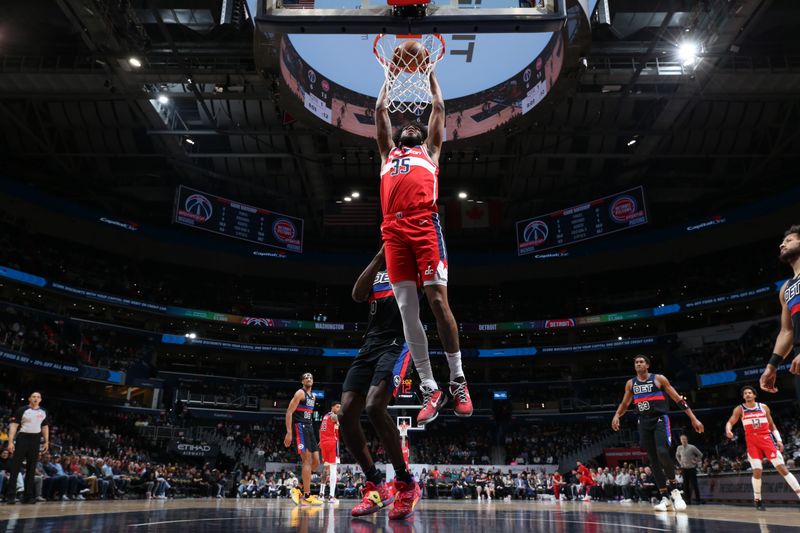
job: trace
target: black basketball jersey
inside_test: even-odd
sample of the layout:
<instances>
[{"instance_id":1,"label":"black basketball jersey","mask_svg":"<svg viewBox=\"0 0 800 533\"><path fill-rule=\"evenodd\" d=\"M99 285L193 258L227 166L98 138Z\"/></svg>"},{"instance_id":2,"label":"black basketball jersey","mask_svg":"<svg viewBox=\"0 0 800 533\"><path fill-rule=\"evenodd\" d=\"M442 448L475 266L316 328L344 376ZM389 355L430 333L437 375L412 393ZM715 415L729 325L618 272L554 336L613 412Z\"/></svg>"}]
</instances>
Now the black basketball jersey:
<instances>
[{"instance_id":1,"label":"black basketball jersey","mask_svg":"<svg viewBox=\"0 0 800 533\"><path fill-rule=\"evenodd\" d=\"M367 330L363 338L377 340L402 338L404 336L402 318L386 271L379 271L375 277L370 295L368 300L370 307Z\"/></svg>"},{"instance_id":2,"label":"black basketball jersey","mask_svg":"<svg viewBox=\"0 0 800 533\"><path fill-rule=\"evenodd\" d=\"M307 423L309 424L313 422L312 418L315 405L315 396L306 392L304 388L303 391L305 396L304 400L299 403L293 414L293 421L296 423Z\"/></svg>"},{"instance_id":3,"label":"black basketball jersey","mask_svg":"<svg viewBox=\"0 0 800 533\"><path fill-rule=\"evenodd\" d=\"M637 414L641 416L659 416L668 413L668 402L666 397L663 392L656 383L656 374L651 373L645 380L641 381L635 376L632 381L633 400Z\"/></svg>"},{"instance_id":4,"label":"black basketball jersey","mask_svg":"<svg viewBox=\"0 0 800 533\"><path fill-rule=\"evenodd\" d=\"M794 351L800 353L800 275L789 280L784 291L784 299L790 313L793 327Z\"/></svg>"}]
</instances>

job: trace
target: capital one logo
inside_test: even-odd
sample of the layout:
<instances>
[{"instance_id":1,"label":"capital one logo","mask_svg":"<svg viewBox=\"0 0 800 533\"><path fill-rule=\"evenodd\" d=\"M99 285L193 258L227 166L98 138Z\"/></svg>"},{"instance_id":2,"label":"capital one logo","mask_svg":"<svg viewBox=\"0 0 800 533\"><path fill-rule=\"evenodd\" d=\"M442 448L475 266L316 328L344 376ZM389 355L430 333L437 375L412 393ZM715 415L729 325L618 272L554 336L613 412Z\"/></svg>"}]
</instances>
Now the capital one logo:
<instances>
[{"instance_id":1,"label":"capital one logo","mask_svg":"<svg viewBox=\"0 0 800 533\"><path fill-rule=\"evenodd\" d=\"M213 212L212 204L204 195L198 194L191 194L185 201L184 207L187 212L196 216L201 221L205 221L210 219Z\"/></svg>"}]
</instances>

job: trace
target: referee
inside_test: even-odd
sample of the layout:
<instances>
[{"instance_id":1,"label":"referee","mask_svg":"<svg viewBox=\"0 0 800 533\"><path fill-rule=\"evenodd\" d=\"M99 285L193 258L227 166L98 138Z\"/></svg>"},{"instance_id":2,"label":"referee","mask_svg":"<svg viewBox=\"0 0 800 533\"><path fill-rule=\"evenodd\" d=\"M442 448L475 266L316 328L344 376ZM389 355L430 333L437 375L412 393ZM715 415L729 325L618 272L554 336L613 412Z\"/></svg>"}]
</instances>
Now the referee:
<instances>
[{"instance_id":1,"label":"referee","mask_svg":"<svg viewBox=\"0 0 800 533\"><path fill-rule=\"evenodd\" d=\"M39 407L43 396L38 392L33 392L29 398L29 405L18 408L10 420L8 451L13 455L11 465L7 504L16 504L16 483L23 461L26 462L25 490L23 503L36 503L34 491L35 473L40 450L40 443L43 437L42 453L47 452L49 445L49 422L45 410Z\"/></svg>"}]
</instances>

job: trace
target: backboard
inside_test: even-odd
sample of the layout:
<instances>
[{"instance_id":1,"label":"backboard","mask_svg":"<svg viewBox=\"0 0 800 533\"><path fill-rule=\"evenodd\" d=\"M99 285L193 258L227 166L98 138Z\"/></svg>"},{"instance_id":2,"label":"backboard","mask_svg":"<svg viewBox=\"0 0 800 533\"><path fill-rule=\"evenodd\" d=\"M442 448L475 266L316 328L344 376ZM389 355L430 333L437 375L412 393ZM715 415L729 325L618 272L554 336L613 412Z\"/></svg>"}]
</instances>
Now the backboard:
<instances>
[{"instance_id":1,"label":"backboard","mask_svg":"<svg viewBox=\"0 0 800 533\"><path fill-rule=\"evenodd\" d=\"M381 33L406 34L441 33L489 33L554 32L563 27L566 17L566 0L518 0L511 2L500 0L433 0L425 6L421 16L398 16L385 0L260 0L256 21L260 30L282 33L350 34ZM481 8L481 14L478 18L473 13L476 8Z\"/></svg>"}]
</instances>

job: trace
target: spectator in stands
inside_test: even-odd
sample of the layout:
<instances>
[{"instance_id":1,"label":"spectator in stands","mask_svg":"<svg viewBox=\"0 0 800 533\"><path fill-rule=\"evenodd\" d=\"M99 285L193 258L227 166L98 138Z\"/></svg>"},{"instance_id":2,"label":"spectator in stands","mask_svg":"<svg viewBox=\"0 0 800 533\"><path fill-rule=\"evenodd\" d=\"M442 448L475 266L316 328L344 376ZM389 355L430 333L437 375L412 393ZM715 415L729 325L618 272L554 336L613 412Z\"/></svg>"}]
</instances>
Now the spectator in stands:
<instances>
[{"instance_id":1,"label":"spectator in stands","mask_svg":"<svg viewBox=\"0 0 800 533\"><path fill-rule=\"evenodd\" d=\"M7 449L3 449L0 453L0 494L5 502L5 495L4 488L6 487L6 483L8 483L10 467L10 454Z\"/></svg>"},{"instance_id":2,"label":"spectator in stands","mask_svg":"<svg viewBox=\"0 0 800 533\"><path fill-rule=\"evenodd\" d=\"M655 479L650 468L651 467L645 467L644 471L639 474L638 482L636 487L636 491L639 501L643 502L654 501L657 490L655 483Z\"/></svg>"}]
</instances>

